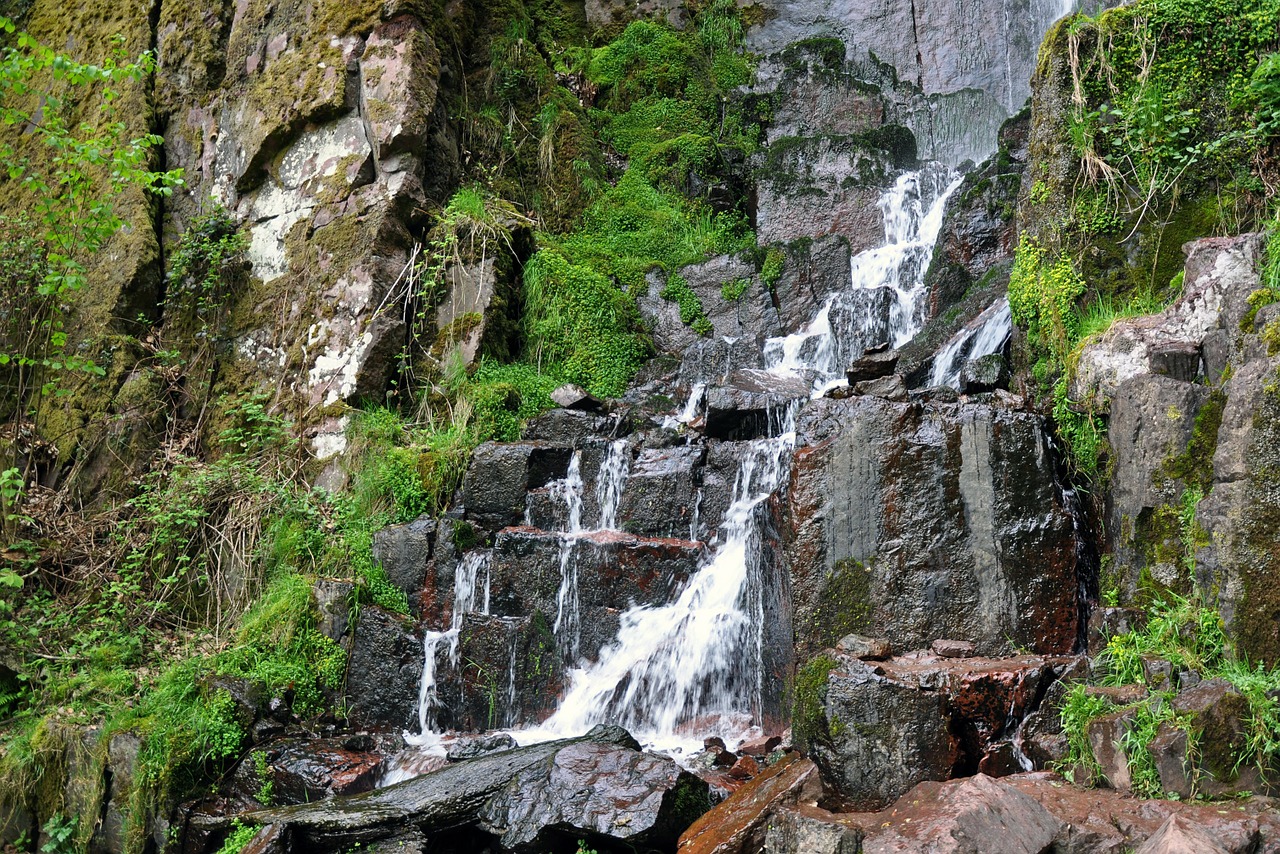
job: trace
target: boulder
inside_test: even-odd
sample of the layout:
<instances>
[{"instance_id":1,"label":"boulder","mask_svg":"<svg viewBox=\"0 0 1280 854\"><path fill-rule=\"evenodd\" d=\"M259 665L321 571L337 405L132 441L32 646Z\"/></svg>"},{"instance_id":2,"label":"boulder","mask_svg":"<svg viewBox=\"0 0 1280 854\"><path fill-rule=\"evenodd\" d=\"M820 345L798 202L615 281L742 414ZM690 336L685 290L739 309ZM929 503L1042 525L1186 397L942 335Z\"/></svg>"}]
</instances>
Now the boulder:
<instances>
[{"instance_id":1,"label":"boulder","mask_svg":"<svg viewBox=\"0 0 1280 854\"><path fill-rule=\"evenodd\" d=\"M271 802L266 806L306 803L337 795L349 795L373 790L383 765L383 756L375 751L350 749L343 739L321 739L294 737L273 741L260 746L238 765L234 775L235 786L255 800L266 791L271 792ZM253 757L260 752L264 755L265 771L259 768Z\"/></svg>"},{"instance_id":2,"label":"boulder","mask_svg":"<svg viewBox=\"0 0 1280 854\"><path fill-rule=\"evenodd\" d=\"M850 634L841 639L835 646L838 650L852 657L864 660L883 660L889 658L891 654L891 648L888 640L877 638L867 638L854 634Z\"/></svg>"},{"instance_id":3,"label":"boulder","mask_svg":"<svg viewBox=\"0 0 1280 854\"><path fill-rule=\"evenodd\" d=\"M354 585L351 581L321 578L313 584L312 593L320 617L317 629L320 633L334 641L341 642L350 627L350 615Z\"/></svg>"},{"instance_id":4,"label":"boulder","mask_svg":"<svg viewBox=\"0 0 1280 854\"><path fill-rule=\"evenodd\" d=\"M934 653L944 658L968 658L973 656L976 652L974 644L967 641L940 639L932 642L930 647Z\"/></svg>"},{"instance_id":5,"label":"boulder","mask_svg":"<svg viewBox=\"0 0 1280 854\"><path fill-rule=\"evenodd\" d=\"M851 385L866 381L876 380L893 374L898 361L898 352L889 349L886 344L878 347L868 348L862 355L852 363L846 372L847 379Z\"/></svg>"},{"instance_id":6,"label":"boulder","mask_svg":"<svg viewBox=\"0 0 1280 854\"><path fill-rule=\"evenodd\" d=\"M572 453L570 446L541 442L499 443L491 442L480 445L474 452L463 481L463 500L467 518L489 531L494 531L520 522L524 514L526 493L566 475Z\"/></svg>"},{"instance_id":7,"label":"boulder","mask_svg":"<svg viewBox=\"0 0 1280 854\"><path fill-rule=\"evenodd\" d=\"M1042 854L1050 850L1062 830L1062 822L1037 800L1013 787L982 774L948 784L922 783L912 791L884 824L870 831L863 842L863 854L886 854L890 852L927 851L931 854Z\"/></svg>"},{"instance_id":8,"label":"boulder","mask_svg":"<svg viewBox=\"0 0 1280 854\"><path fill-rule=\"evenodd\" d=\"M576 384L565 384L554 389L550 395L553 402L563 409L596 413L603 410L603 402Z\"/></svg>"},{"instance_id":9,"label":"boulder","mask_svg":"<svg viewBox=\"0 0 1280 854\"><path fill-rule=\"evenodd\" d=\"M611 438L622 428L618 418L571 409L552 409L526 422L521 436L527 440L538 440L556 444L578 447L586 440L592 438Z\"/></svg>"},{"instance_id":10,"label":"boulder","mask_svg":"<svg viewBox=\"0 0 1280 854\"><path fill-rule=\"evenodd\" d=\"M873 380L868 380L856 383L853 387L854 393L862 395L868 395L894 401L907 401L908 393L902 377L897 375L893 375Z\"/></svg>"},{"instance_id":11,"label":"boulder","mask_svg":"<svg viewBox=\"0 0 1280 854\"><path fill-rule=\"evenodd\" d=\"M817 691L820 706L798 705L795 734L824 773L824 779L848 802L858 808L878 808L893 801L923 780L943 780L962 770L976 771L985 760L989 767L1012 771L998 763L1002 751L1014 758L1008 743L1022 718L1035 709L1045 683L1056 678L1071 660L1024 656L1006 659L950 659L916 653L873 663L837 655L821 687L808 684L815 674L802 672L803 692Z\"/></svg>"},{"instance_id":12,"label":"boulder","mask_svg":"<svg viewBox=\"0 0 1280 854\"><path fill-rule=\"evenodd\" d=\"M845 820L841 816L815 806L800 804L778 808L771 816L765 838L763 854L861 854L862 828Z\"/></svg>"},{"instance_id":13,"label":"boulder","mask_svg":"<svg viewBox=\"0 0 1280 854\"><path fill-rule=\"evenodd\" d=\"M1010 381L1010 373L1007 361L1002 354L997 353L988 355L966 362L961 370L960 381L961 392L965 394L976 394L992 392L998 390L1008 390Z\"/></svg>"},{"instance_id":14,"label":"boulder","mask_svg":"<svg viewBox=\"0 0 1280 854\"><path fill-rule=\"evenodd\" d=\"M705 431L706 435L720 439L746 440L766 437L776 432L787 405L793 401L808 399L810 391L809 383L803 379L781 376L761 370L746 369L733 372L724 382L708 389L706 401L707 409Z\"/></svg>"},{"instance_id":15,"label":"boulder","mask_svg":"<svg viewBox=\"0 0 1280 854\"><path fill-rule=\"evenodd\" d=\"M643 450L632 463L621 498L618 514L619 526L630 533L648 537L694 539L691 527L705 449L694 444L669 448Z\"/></svg>"},{"instance_id":16,"label":"boulder","mask_svg":"<svg viewBox=\"0 0 1280 854\"><path fill-rule=\"evenodd\" d=\"M518 746L514 738L506 733L495 733L486 735L460 737L449 745L446 756L450 761L464 761L497 752L514 749Z\"/></svg>"},{"instance_id":17,"label":"boulder","mask_svg":"<svg viewBox=\"0 0 1280 854\"><path fill-rule=\"evenodd\" d=\"M382 726L416 731L418 697L424 658L422 639L408 620L374 605L366 605L361 608L360 620L356 627L349 656L345 690L349 720L361 726Z\"/></svg>"},{"instance_id":18,"label":"boulder","mask_svg":"<svg viewBox=\"0 0 1280 854\"><path fill-rule=\"evenodd\" d=\"M659 849L674 845L682 832L711 807L707 784L668 758L611 743L589 740L565 745L551 755L525 766L487 800L478 813L480 827L498 837L501 845L511 850L543 845L550 839L581 838Z\"/></svg>"},{"instance_id":19,"label":"boulder","mask_svg":"<svg viewBox=\"0 0 1280 854\"><path fill-rule=\"evenodd\" d=\"M1204 830L1186 819L1175 814L1169 816L1156 832L1135 850L1135 854L1232 854L1219 841Z\"/></svg>"},{"instance_id":20,"label":"boulder","mask_svg":"<svg viewBox=\"0 0 1280 854\"><path fill-rule=\"evenodd\" d=\"M1136 712L1130 708L1097 717L1088 723L1086 733L1092 754L1099 768L1105 784L1122 792L1130 791L1132 780L1124 738L1135 722Z\"/></svg>"},{"instance_id":21,"label":"boulder","mask_svg":"<svg viewBox=\"0 0 1280 854\"><path fill-rule=\"evenodd\" d=\"M939 637L969 640L980 655L1007 654L1019 648L1045 653L1070 653L1079 635L1076 535L1072 513L1057 482L1045 425L1038 416L980 404L897 403L865 396L842 400L820 399L805 406L797 420L797 443L783 525L799 657L810 657L850 633L891 638L901 648L923 648Z\"/></svg>"},{"instance_id":22,"label":"boulder","mask_svg":"<svg viewBox=\"0 0 1280 854\"><path fill-rule=\"evenodd\" d=\"M251 825L281 825L288 830L294 850L334 852L399 836L410 826L428 835L456 828L482 828L515 840L532 841L545 826L615 843L630 839L669 845L708 804L705 785L664 758L642 753L634 739L619 727L598 726L584 737L536 744L456 763L400 783L355 796L248 813L237 818ZM204 824L227 828L229 817L205 819Z\"/></svg>"}]
</instances>

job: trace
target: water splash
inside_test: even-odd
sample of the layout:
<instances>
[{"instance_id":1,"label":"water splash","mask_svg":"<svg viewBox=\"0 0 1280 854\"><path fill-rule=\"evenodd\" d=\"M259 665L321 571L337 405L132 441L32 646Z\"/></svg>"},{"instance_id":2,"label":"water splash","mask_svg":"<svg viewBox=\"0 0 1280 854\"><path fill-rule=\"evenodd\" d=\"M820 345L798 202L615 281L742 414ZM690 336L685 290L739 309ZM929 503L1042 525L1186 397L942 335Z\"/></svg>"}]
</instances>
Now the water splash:
<instances>
[{"instance_id":1,"label":"water splash","mask_svg":"<svg viewBox=\"0 0 1280 854\"><path fill-rule=\"evenodd\" d=\"M611 443L600 469L596 485L596 497L600 512L598 530L616 530L618 525L617 514L620 501L630 470L630 450L627 440L619 439Z\"/></svg>"},{"instance_id":2,"label":"water splash","mask_svg":"<svg viewBox=\"0 0 1280 854\"><path fill-rule=\"evenodd\" d=\"M574 558L577 538L583 532L581 523L583 483L581 476L581 451L574 451L566 476L553 486L553 492L565 502L567 509L566 531L561 535L559 557L560 582L557 592L557 613L552 629L562 654L569 660L576 660L580 637L580 620L577 573L577 564Z\"/></svg>"},{"instance_id":3,"label":"water splash","mask_svg":"<svg viewBox=\"0 0 1280 854\"><path fill-rule=\"evenodd\" d=\"M960 375L963 364L1001 351L1012 332L1011 310L1007 298L1002 297L986 309L972 322L953 336L938 352L934 358L929 383L929 387L948 386L958 389L960 385Z\"/></svg>"}]
</instances>

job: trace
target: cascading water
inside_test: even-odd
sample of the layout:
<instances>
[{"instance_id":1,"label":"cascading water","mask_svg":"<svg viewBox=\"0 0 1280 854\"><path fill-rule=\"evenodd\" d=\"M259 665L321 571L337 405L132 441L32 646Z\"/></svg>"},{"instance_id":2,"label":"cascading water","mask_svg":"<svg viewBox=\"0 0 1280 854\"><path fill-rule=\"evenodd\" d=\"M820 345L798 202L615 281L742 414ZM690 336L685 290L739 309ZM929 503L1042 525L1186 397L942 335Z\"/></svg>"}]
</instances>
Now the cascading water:
<instances>
[{"instance_id":1,"label":"cascading water","mask_svg":"<svg viewBox=\"0 0 1280 854\"><path fill-rule=\"evenodd\" d=\"M1012 331L1011 311L1007 298L1001 298L981 313L974 321L951 338L937 354L934 359L928 386L948 386L959 389L960 384L960 372L966 362L999 352L1004 346Z\"/></svg>"},{"instance_id":2,"label":"cascading water","mask_svg":"<svg viewBox=\"0 0 1280 854\"><path fill-rule=\"evenodd\" d=\"M569 690L543 729L548 734L579 733L602 721L622 724L655 744L671 744L680 724L696 716L732 717L745 711L757 715L761 705L758 646L763 619L759 564L763 556L758 509L786 479L795 436L791 423L786 431L777 437L749 442L736 480L733 501L727 512L712 556L670 605L636 607L622 615L618 637L593 663L574 672Z\"/></svg>"},{"instance_id":3,"label":"cascading water","mask_svg":"<svg viewBox=\"0 0 1280 854\"><path fill-rule=\"evenodd\" d=\"M561 538L559 560L560 582L557 594L557 613L553 628L553 633L564 656L570 660L577 658L580 635L580 625L577 574L574 558L577 537L582 533L581 516L583 483L580 472L581 452L576 450L573 455L565 478L556 485L555 492L565 503L567 510L566 530Z\"/></svg>"},{"instance_id":4,"label":"cascading water","mask_svg":"<svg viewBox=\"0 0 1280 854\"><path fill-rule=\"evenodd\" d=\"M796 334L767 340L764 350L766 367L777 373L812 376L814 397L841 383L845 367L867 347L886 343L898 348L917 334L924 323L924 279L941 226L946 203L963 179L942 165L932 164L922 170L904 173L882 195L878 204L883 216L885 244L852 257L850 288L830 294L809 324Z\"/></svg>"},{"instance_id":5,"label":"cascading water","mask_svg":"<svg viewBox=\"0 0 1280 854\"><path fill-rule=\"evenodd\" d=\"M450 628L443 631L428 631L424 633L424 666L420 684L418 708L419 732L415 734L406 732L404 736L407 743L429 750L440 750L440 738L436 725L435 712L439 705L436 674L436 660L441 644L447 643L450 662L453 667L457 667L459 654L459 635L464 616L475 611L478 578L483 567L485 574L485 583L483 613L488 613L490 552L484 551L471 551L463 556L455 569L454 588L454 605Z\"/></svg>"}]
</instances>

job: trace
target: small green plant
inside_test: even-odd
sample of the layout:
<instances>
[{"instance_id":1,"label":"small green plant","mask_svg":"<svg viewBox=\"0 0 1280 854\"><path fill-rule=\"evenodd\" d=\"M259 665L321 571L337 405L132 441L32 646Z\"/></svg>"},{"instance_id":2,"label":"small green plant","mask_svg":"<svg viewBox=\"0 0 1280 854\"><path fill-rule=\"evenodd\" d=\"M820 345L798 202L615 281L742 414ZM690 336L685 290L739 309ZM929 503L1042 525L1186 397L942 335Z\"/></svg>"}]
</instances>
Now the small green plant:
<instances>
[{"instance_id":1,"label":"small green plant","mask_svg":"<svg viewBox=\"0 0 1280 854\"><path fill-rule=\"evenodd\" d=\"M250 755L255 776L258 782L258 787L254 795L255 800L264 806L272 806L274 802L274 774L266 753L261 750L253 750Z\"/></svg>"},{"instance_id":2,"label":"small green plant","mask_svg":"<svg viewBox=\"0 0 1280 854\"><path fill-rule=\"evenodd\" d=\"M64 816L60 813L55 813L42 826L41 831L46 840L39 850L44 854L70 854L74 849L74 838L78 830L79 822L74 818Z\"/></svg>"},{"instance_id":3,"label":"small green plant","mask_svg":"<svg viewBox=\"0 0 1280 854\"><path fill-rule=\"evenodd\" d=\"M721 288L721 294L723 299L730 302L739 300L744 295L750 284L750 280L744 277L739 277L724 283Z\"/></svg>"},{"instance_id":4,"label":"small green plant","mask_svg":"<svg viewBox=\"0 0 1280 854\"><path fill-rule=\"evenodd\" d=\"M232 831L216 854L239 854L246 847L256 834L258 828L251 825L246 825L238 818L232 820Z\"/></svg>"},{"instance_id":5,"label":"small green plant","mask_svg":"<svg viewBox=\"0 0 1280 854\"><path fill-rule=\"evenodd\" d=\"M677 303L680 309L680 320L700 335L708 335L711 330L711 325L705 314L700 300L682 275L675 273L670 276L660 295L663 299Z\"/></svg>"}]
</instances>

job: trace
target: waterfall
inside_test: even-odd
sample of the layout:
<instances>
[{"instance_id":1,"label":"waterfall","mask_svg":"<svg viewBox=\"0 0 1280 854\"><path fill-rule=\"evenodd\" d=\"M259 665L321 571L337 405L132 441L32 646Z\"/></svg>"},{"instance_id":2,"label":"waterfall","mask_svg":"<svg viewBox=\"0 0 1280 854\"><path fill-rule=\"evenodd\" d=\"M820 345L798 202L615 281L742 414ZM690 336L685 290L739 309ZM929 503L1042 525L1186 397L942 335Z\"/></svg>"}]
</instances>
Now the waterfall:
<instances>
[{"instance_id":1,"label":"waterfall","mask_svg":"<svg viewBox=\"0 0 1280 854\"><path fill-rule=\"evenodd\" d=\"M434 713L440 704L437 691L436 666L440 645L447 643L450 663L456 669L459 656L459 633L465 614L476 611L477 584L481 568L485 570L485 583L483 613L488 613L490 553L481 549L465 553L456 565L454 581L454 604L450 628L442 631L425 631L424 636L424 662L419 691L418 708L419 733L404 732L406 743L433 750L441 749Z\"/></svg>"},{"instance_id":2,"label":"waterfall","mask_svg":"<svg viewBox=\"0 0 1280 854\"><path fill-rule=\"evenodd\" d=\"M617 530L617 514L622 492L629 474L630 462L629 446L625 439L619 439L611 443L600 469L596 486L596 496L600 514L598 530ZM697 401L697 387L691 397L691 401Z\"/></svg>"},{"instance_id":3,"label":"waterfall","mask_svg":"<svg viewBox=\"0 0 1280 854\"><path fill-rule=\"evenodd\" d=\"M580 637L580 626L577 569L574 557L577 539L582 531L581 518L583 483L580 472L581 452L576 450L573 455L565 478L553 486L554 492L565 502L567 509L566 531L561 535L559 558L560 583L557 592L557 612L553 628L553 634L564 656L569 660L576 659Z\"/></svg>"},{"instance_id":4,"label":"waterfall","mask_svg":"<svg viewBox=\"0 0 1280 854\"><path fill-rule=\"evenodd\" d=\"M941 227L946 203L963 178L940 164L931 164L920 170L903 173L877 202L883 218L884 244L851 257L851 287L829 295L810 322L796 334L767 340L764 352L766 368L776 373L813 376L813 397L818 397L843 381L845 367L867 347L887 343L898 348L916 336L925 321L925 277Z\"/></svg>"},{"instance_id":5,"label":"waterfall","mask_svg":"<svg viewBox=\"0 0 1280 854\"><path fill-rule=\"evenodd\" d=\"M757 510L786 479L795 438L793 422L781 436L749 442L735 484L733 498L711 557L672 603L662 606L638 606L623 614L617 639L603 650L596 662L573 672L569 689L544 729L548 734L578 734L599 722L619 723L655 743L671 737L681 724L696 716L731 716L760 710L759 647L763 621L760 563L763 552Z\"/></svg>"},{"instance_id":6,"label":"waterfall","mask_svg":"<svg viewBox=\"0 0 1280 854\"><path fill-rule=\"evenodd\" d=\"M938 352L934 359L928 385L932 387L943 386L960 388L960 373L965 362L975 360L1001 351L1012 332L1011 312L1007 298L1002 297L986 309L971 323L951 338Z\"/></svg>"}]
</instances>

